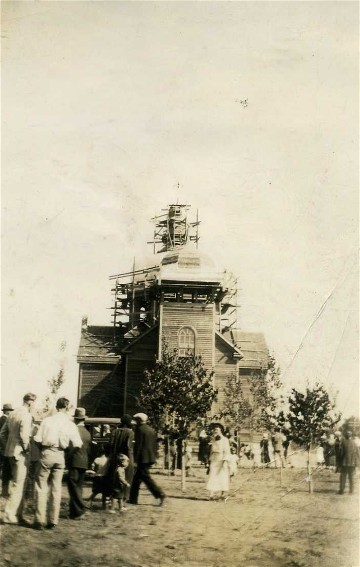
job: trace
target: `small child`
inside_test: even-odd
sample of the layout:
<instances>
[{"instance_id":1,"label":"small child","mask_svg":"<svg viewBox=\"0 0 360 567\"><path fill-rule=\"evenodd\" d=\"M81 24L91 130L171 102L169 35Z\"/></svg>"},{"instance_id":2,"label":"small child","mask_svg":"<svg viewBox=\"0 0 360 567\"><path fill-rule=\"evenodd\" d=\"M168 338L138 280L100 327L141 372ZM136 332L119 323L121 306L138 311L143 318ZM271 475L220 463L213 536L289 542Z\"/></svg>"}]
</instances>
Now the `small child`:
<instances>
[{"instance_id":1,"label":"small child","mask_svg":"<svg viewBox=\"0 0 360 567\"><path fill-rule=\"evenodd\" d=\"M230 477L232 477L236 476L238 469L238 464L239 458L237 455L236 449L235 447L231 447L230 464Z\"/></svg>"},{"instance_id":2,"label":"small child","mask_svg":"<svg viewBox=\"0 0 360 567\"><path fill-rule=\"evenodd\" d=\"M187 446L185 450L184 461L185 465L186 477L188 477L191 475L192 457L192 448L188 446Z\"/></svg>"},{"instance_id":3,"label":"small child","mask_svg":"<svg viewBox=\"0 0 360 567\"><path fill-rule=\"evenodd\" d=\"M125 477L125 471L129 463L129 458L123 454L119 454L116 458L116 468L114 472L113 483L112 497L112 501L110 513L116 513L114 506L115 498L118 502L119 510L121 512L128 510L124 505L126 495L126 488L130 486Z\"/></svg>"},{"instance_id":4,"label":"small child","mask_svg":"<svg viewBox=\"0 0 360 567\"><path fill-rule=\"evenodd\" d=\"M110 491L109 480L107 476L109 465L109 450L107 446L100 448L101 454L95 459L92 465L92 469L95 474L93 478L92 490L92 494L89 498L90 506L91 507L93 501L98 494L102 494L102 508L106 510L106 498L110 496Z\"/></svg>"}]
</instances>

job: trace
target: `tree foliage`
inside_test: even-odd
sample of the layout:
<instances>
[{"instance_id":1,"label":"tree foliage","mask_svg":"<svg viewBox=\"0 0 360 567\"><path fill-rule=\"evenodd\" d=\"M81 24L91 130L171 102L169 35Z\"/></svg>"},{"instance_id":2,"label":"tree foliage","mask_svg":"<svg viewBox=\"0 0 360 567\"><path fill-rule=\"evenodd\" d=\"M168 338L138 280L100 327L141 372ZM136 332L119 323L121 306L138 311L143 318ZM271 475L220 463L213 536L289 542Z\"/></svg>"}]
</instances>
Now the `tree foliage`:
<instances>
[{"instance_id":1,"label":"tree foliage","mask_svg":"<svg viewBox=\"0 0 360 567\"><path fill-rule=\"evenodd\" d=\"M140 391L138 403L151 417L152 422L157 430L167 433L176 433L184 438L188 436L194 423L199 418L204 417L211 409L212 403L216 400L217 392L212 383L213 373L206 369L200 356L192 355L181 358L175 348L172 352L164 343L161 360L157 361L154 369L144 371L145 379Z\"/></svg>"},{"instance_id":2,"label":"tree foliage","mask_svg":"<svg viewBox=\"0 0 360 567\"><path fill-rule=\"evenodd\" d=\"M44 401L42 411L43 409L43 414L47 414L54 407L57 395L59 391L65 380L64 370L62 366L56 376L47 381L48 386L49 388L49 392L46 396Z\"/></svg>"},{"instance_id":3,"label":"tree foliage","mask_svg":"<svg viewBox=\"0 0 360 567\"><path fill-rule=\"evenodd\" d=\"M309 450L312 443L317 442L323 434L334 428L334 427L340 420L341 414L335 412L335 402L331 400L328 393L323 385L316 383L312 389L308 385L304 393L293 388L289 397L289 411L287 415L287 420L290 426L291 435L295 442Z\"/></svg>"},{"instance_id":4,"label":"tree foliage","mask_svg":"<svg viewBox=\"0 0 360 567\"><path fill-rule=\"evenodd\" d=\"M251 375L244 378L233 375L229 376L224 391L224 405L220 415L231 427L240 427L246 424L253 430L257 431L266 430L270 430L274 425L276 421L276 416L279 409L281 383L280 376L280 369L277 365L274 356L270 355L268 359L268 365L253 372ZM246 382L247 389L244 388Z\"/></svg>"}]
</instances>

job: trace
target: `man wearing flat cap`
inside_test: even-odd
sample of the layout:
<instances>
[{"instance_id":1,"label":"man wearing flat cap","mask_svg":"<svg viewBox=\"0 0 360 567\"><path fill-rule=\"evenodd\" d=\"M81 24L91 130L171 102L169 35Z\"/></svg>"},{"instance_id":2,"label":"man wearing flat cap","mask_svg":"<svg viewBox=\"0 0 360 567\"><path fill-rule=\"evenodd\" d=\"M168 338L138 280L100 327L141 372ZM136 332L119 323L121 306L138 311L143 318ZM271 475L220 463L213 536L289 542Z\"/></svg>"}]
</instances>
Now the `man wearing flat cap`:
<instances>
[{"instance_id":1,"label":"man wearing flat cap","mask_svg":"<svg viewBox=\"0 0 360 567\"><path fill-rule=\"evenodd\" d=\"M89 458L91 443L91 436L89 432L85 427L86 412L84 408L76 408L74 415L74 421L77 426L82 442L82 447L70 447L67 454L68 476L67 482L70 499L69 502L69 515L71 519L76 520L83 519L89 507L85 503L83 499L83 487L86 471L89 467Z\"/></svg>"},{"instance_id":2,"label":"man wearing flat cap","mask_svg":"<svg viewBox=\"0 0 360 567\"><path fill-rule=\"evenodd\" d=\"M148 416L143 413L136 413L133 417L136 424L135 429L135 435L134 458L136 465L136 470L131 487L129 504L138 504L139 489L142 482L144 483L155 498L160 500L160 506L164 504L165 494L161 488L154 482L150 475L150 469L156 460L156 432L147 424Z\"/></svg>"},{"instance_id":3,"label":"man wearing flat cap","mask_svg":"<svg viewBox=\"0 0 360 567\"><path fill-rule=\"evenodd\" d=\"M1 496L5 498L9 497L9 485L11 478L11 466L9 458L4 456L4 451L5 447L1 445L0 450L0 467L1 471L2 487ZM3 414L0 418L0 432L4 425L7 420L9 415L13 412L13 406L9 403L5 403L2 408Z\"/></svg>"}]
</instances>

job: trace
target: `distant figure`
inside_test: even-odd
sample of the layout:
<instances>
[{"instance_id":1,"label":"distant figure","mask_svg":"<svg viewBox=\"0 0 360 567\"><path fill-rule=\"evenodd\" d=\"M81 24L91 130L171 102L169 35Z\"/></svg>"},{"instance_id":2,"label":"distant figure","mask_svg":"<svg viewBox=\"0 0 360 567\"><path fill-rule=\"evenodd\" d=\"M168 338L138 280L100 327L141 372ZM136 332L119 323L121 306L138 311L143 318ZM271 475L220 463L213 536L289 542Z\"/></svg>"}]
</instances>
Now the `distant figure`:
<instances>
[{"instance_id":1,"label":"distant figure","mask_svg":"<svg viewBox=\"0 0 360 567\"><path fill-rule=\"evenodd\" d=\"M267 464L270 462L269 449L269 444L268 435L269 434L265 433L262 438L260 442L261 454L261 461L263 464Z\"/></svg>"},{"instance_id":2,"label":"distant figure","mask_svg":"<svg viewBox=\"0 0 360 567\"><path fill-rule=\"evenodd\" d=\"M239 457L237 456L237 452L235 448L236 447L231 447L230 452L230 459L229 463L230 471L230 476L231 478L236 476L238 471L238 467Z\"/></svg>"},{"instance_id":3,"label":"distant figure","mask_svg":"<svg viewBox=\"0 0 360 567\"><path fill-rule=\"evenodd\" d=\"M45 418L41 423L37 432L34 438L40 449L40 458L35 480L35 488L36 504L34 528L41 530L45 527L52 529L58 524L61 500L62 480L65 467L65 459L64 452L71 444L71 448L82 447L82 441L77 426L69 419L68 412L70 404L68 398L60 397L56 403L57 414ZM48 524L45 523L48 515Z\"/></svg>"},{"instance_id":4,"label":"distant figure","mask_svg":"<svg viewBox=\"0 0 360 567\"><path fill-rule=\"evenodd\" d=\"M1 471L2 487L1 496L5 498L9 497L9 485L11 478L11 468L10 459L4 455L6 440L4 440L4 446L0 446L0 467ZM2 408L3 414L0 418L0 432L6 421L9 415L14 411L12 405L8 403L5 403Z\"/></svg>"},{"instance_id":5,"label":"distant figure","mask_svg":"<svg viewBox=\"0 0 360 567\"><path fill-rule=\"evenodd\" d=\"M118 454L117 459L116 467L114 473L112 496L112 503L110 512L115 514L115 499L118 503L118 507L120 512L126 511L127 509L124 504L126 500L127 494L127 490L130 486L126 479L126 469L129 463L129 459L126 455Z\"/></svg>"},{"instance_id":6,"label":"distant figure","mask_svg":"<svg viewBox=\"0 0 360 567\"><path fill-rule=\"evenodd\" d=\"M340 474L341 470L341 451L342 435L340 431L336 431L334 435L335 437L334 449L335 457L335 472Z\"/></svg>"},{"instance_id":7,"label":"distant figure","mask_svg":"<svg viewBox=\"0 0 360 567\"><path fill-rule=\"evenodd\" d=\"M356 468L359 464L359 451L354 441L351 437L350 431L346 431L344 434L344 437L341 443L340 452L341 471L340 474L340 487L339 494L344 494L346 483L346 478L349 477L349 492L353 494L354 487L353 476Z\"/></svg>"},{"instance_id":8,"label":"distant figure","mask_svg":"<svg viewBox=\"0 0 360 567\"><path fill-rule=\"evenodd\" d=\"M320 443L317 447L316 452L316 458L317 466L319 467L323 467L325 463L324 454L324 449L322 445Z\"/></svg>"},{"instance_id":9,"label":"distant figure","mask_svg":"<svg viewBox=\"0 0 360 567\"><path fill-rule=\"evenodd\" d=\"M187 445L185 450L184 461L185 467L185 471L186 477L189 477L191 473L192 459L192 449L191 447Z\"/></svg>"},{"instance_id":10,"label":"distant figure","mask_svg":"<svg viewBox=\"0 0 360 567\"><path fill-rule=\"evenodd\" d=\"M198 459L204 466L208 466L210 449L209 442L209 438L204 428L200 433L199 436L198 440L199 442Z\"/></svg>"},{"instance_id":11,"label":"distant figure","mask_svg":"<svg viewBox=\"0 0 360 567\"><path fill-rule=\"evenodd\" d=\"M85 427L86 412L84 408L76 408L74 416L74 420L81 438L82 443L82 447L69 447L67 455L68 473L67 482L70 499L69 502L69 513L70 519L77 520L84 517L88 508L83 499L83 488L86 470L88 469L91 444L91 436L89 432Z\"/></svg>"},{"instance_id":12,"label":"distant figure","mask_svg":"<svg viewBox=\"0 0 360 567\"><path fill-rule=\"evenodd\" d=\"M230 448L228 439L223 434L223 429L220 424L216 424L213 429L213 434L211 440L209 476L206 488L210 493L209 498L212 501L215 497L215 493L220 492L223 499L229 490L230 470Z\"/></svg>"},{"instance_id":13,"label":"distant figure","mask_svg":"<svg viewBox=\"0 0 360 567\"><path fill-rule=\"evenodd\" d=\"M11 413L5 421L0 433L1 444L5 447L4 452L4 456L9 458L11 469L11 479L9 485L9 496L6 502L3 520L4 523L13 524L24 523L25 521L23 516L25 499L24 498L24 491L28 468L30 439L32 432L32 424L33 420L31 411L36 399L36 395L28 392L23 399L23 405Z\"/></svg>"},{"instance_id":14,"label":"distant figure","mask_svg":"<svg viewBox=\"0 0 360 567\"><path fill-rule=\"evenodd\" d=\"M155 431L147 424L148 416L143 413L138 413L133 416L136 423L135 432L135 438L134 457L137 469L134 476L130 492L130 498L129 503L134 504L138 504L139 489L142 481L154 497L160 500L160 506L162 506L165 500L165 493L155 482L150 475L150 468L156 461L157 440Z\"/></svg>"},{"instance_id":15,"label":"distant figure","mask_svg":"<svg viewBox=\"0 0 360 567\"><path fill-rule=\"evenodd\" d=\"M277 467L277 462L281 463L280 464L280 467L284 467L285 463L283 451L283 445L284 437L280 430L280 428L275 428L275 432L273 436L272 441L274 453L274 464L276 469Z\"/></svg>"}]
</instances>

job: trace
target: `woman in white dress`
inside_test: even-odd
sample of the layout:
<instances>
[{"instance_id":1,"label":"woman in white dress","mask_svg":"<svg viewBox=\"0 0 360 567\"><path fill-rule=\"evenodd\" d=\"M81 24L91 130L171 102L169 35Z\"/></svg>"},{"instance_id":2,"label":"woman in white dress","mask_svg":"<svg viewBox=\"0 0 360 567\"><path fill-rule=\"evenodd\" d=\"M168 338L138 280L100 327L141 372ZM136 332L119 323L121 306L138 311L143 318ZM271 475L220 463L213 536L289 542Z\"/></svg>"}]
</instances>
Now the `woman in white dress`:
<instances>
[{"instance_id":1,"label":"woman in white dress","mask_svg":"<svg viewBox=\"0 0 360 567\"><path fill-rule=\"evenodd\" d=\"M230 463L231 457L229 441L223 434L222 428L220 425L216 425L213 430L211 442L209 476L206 488L210 493L210 499L213 500L216 492L221 492L221 497L225 497L225 493L229 491L230 473Z\"/></svg>"}]
</instances>

